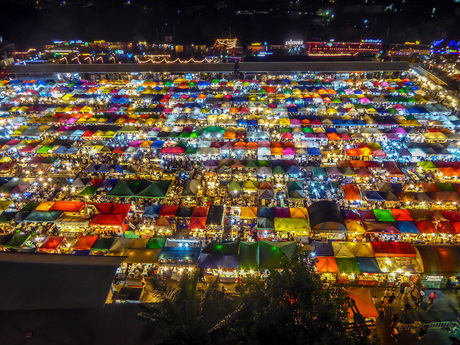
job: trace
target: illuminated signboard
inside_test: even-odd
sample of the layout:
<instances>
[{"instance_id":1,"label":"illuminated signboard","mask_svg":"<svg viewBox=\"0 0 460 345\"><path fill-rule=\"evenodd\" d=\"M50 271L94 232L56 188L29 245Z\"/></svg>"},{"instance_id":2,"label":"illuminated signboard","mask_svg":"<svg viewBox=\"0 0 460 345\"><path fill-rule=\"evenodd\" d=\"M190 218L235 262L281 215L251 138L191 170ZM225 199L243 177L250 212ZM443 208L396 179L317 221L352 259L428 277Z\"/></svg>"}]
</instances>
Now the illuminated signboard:
<instances>
[{"instance_id":1,"label":"illuminated signboard","mask_svg":"<svg viewBox=\"0 0 460 345\"><path fill-rule=\"evenodd\" d=\"M416 45L420 44L420 41L417 41L413 42L405 42L406 45Z\"/></svg>"},{"instance_id":2,"label":"illuminated signboard","mask_svg":"<svg viewBox=\"0 0 460 345\"><path fill-rule=\"evenodd\" d=\"M303 45L304 43L305 42L301 41L296 40L298 41L288 40L290 41L286 41L285 44L286 46L295 45Z\"/></svg>"},{"instance_id":3,"label":"illuminated signboard","mask_svg":"<svg viewBox=\"0 0 460 345\"><path fill-rule=\"evenodd\" d=\"M269 55L273 55L273 52L261 52L256 56L263 57Z\"/></svg>"},{"instance_id":4,"label":"illuminated signboard","mask_svg":"<svg viewBox=\"0 0 460 345\"><path fill-rule=\"evenodd\" d=\"M380 43L383 41L379 39L364 39L366 40L361 40L362 43Z\"/></svg>"}]
</instances>

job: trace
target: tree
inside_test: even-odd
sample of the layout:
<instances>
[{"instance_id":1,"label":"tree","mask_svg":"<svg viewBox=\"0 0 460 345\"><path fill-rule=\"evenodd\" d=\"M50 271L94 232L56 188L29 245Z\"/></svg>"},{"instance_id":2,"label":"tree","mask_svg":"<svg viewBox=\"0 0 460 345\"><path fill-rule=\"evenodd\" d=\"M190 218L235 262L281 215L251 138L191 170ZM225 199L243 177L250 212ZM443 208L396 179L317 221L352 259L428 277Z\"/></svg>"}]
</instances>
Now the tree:
<instances>
[{"instance_id":1,"label":"tree","mask_svg":"<svg viewBox=\"0 0 460 345\"><path fill-rule=\"evenodd\" d=\"M195 273L190 275L187 273L183 275L177 287L163 281L154 278L150 283L147 290L153 297L156 302L149 305L144 305L145 311L139 314L139 316L150 319L159 327L163 330L163 339L162 344L173 344L177 345L184 344L210 344L210 338L209 331L226 315L231 311L230 307L231 303L219 289L219 280L217 279L210 283L205 291L198 289L199 272L195 270Z\"/></svg>"},{"instance_id":2,"label":"tree","mask_svg":"<svg viewBox=\"0 0 460 345\"><path fill-rule=\"evenodd\" d=\"M240 298L239 305L227 323L228 334L235 334L235 343L248 344L262 344L266 345L275 344L327 344L364 345L371 344L372 340L365 333L348 329L348 306L345 294L340 290L330 287L325 287L320 278L311 268L299 260L294 260L285 263L282 271L272 271L265 282L257 279L249 279L239 284Z\"/></svg>"}]
</instances>

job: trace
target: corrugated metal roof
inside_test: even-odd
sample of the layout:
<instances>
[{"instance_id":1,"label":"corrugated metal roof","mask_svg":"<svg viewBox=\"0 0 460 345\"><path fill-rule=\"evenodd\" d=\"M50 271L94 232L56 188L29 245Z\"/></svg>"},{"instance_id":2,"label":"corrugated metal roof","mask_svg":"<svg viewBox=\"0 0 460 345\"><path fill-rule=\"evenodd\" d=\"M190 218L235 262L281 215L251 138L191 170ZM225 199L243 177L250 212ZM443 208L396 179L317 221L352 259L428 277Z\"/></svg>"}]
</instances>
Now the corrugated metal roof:
<instances>
[{"instance_id":1,"label":"corrugated metal roof","mask_svg":"<svg viewBox=\"0 0 460 345\"><path fill-rule=\"evenodd\" d=\"M111 284L117 268L125 258L123 257L78 256L70 255L9 253L2 252L0 256L0 275L2 279L2 287L0 291L0 310L32 310L55 309L98 308L104 306Z\"/></svg>"},{"instance_id":2,"label":"corrugated metal roof","mask_svg":"<svg viewBox=\"0 0 460 345\"><path fill-rule=\"evenodd\" d=\"M175 64L147 64L47 64L11 65L6 68L7 73L27 74L32 73L117 73L150 72L169 72L173 73L188 72L222 72L233 73L235 64L231 63ZM282 72L315 71L331 72L336 71L348 72L355 71L400 71L409 69L409 64L406 62L381 62L359 61L311 61L307 62L241 62L239 68L240 72Z\"/></svg>"}]
</instances>

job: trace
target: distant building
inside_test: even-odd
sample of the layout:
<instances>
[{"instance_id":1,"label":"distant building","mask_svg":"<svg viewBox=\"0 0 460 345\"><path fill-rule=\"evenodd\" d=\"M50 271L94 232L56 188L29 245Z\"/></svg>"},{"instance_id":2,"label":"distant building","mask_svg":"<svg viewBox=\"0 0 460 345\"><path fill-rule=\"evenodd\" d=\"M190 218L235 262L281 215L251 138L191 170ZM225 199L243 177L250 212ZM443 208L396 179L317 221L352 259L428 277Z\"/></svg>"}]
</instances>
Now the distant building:
<instances>
[{"instance_id":1,"label":"distant building","mask_svg":"<svg viewBox=\"0 0 460 345\"><path fill-rule=\"evenodd\" d=\"M453 40L449 41L444 39L440 39L442 40L435 41L431 43L430 50L431 54L452 55L456 55L460 54L460 41L455 41Z\"/></svg>"},{"instance_id":2,"label":"distant building","mask_svg":"<svg viewBox=\"0 0 460 345\"><path fill-rule=\"evenodd\" d=\"M407 57L412 57L424 55L430 55L430 46L427 44L422 44L418 41L413 42L405 42L404 44L400 43L396 44L391 44L388 52L388 56L392 58L398 57L402 58Z\"/></svg>"},{"instance_id":3,"label":"distant building","mask_svg":"<svg viewBox=\"0 0 460 345\"><path fill-rule=\"evenodd\" d=\"M379 57L383 50L383 45L381 40L363 40L360 42L337 42L332 40L330 41L311 41L305 43L306 49L306 55L314 57L342 57L347 56L351 57L370 56Z\"/></svg>"}]
</instances>

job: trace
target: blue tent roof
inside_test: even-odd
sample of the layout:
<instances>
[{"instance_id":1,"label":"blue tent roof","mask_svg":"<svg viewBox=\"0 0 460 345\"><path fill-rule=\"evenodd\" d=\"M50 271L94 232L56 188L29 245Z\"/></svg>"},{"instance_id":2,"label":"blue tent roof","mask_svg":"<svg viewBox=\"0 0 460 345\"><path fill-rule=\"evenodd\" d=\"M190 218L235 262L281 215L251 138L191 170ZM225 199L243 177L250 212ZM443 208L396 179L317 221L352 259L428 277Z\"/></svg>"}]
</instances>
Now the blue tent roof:
<instances>
[{"instance_id":1,"label":"blue tent roof","mask_svg":"<svg viewBox=\"0 0 460 345\"><path fill-rule=\"evenodd\" d=\"M153 148L161 148L163 147L165 142L163 141L158 140L154 142L153 142L151 146Z\"/></svg>"},{"instance_id":2,"label":"blue tent roof","mask_svg":"<svg viewBox=\"0 0 460 345\"><path fill-rule=\"evenodd\" d=\"M62 145L58 147L54 152L56 154L64 154L68 151L69 147L63 146Z\"/></svg>"},{"instance_id":3,"label":"blue tent roof","mask_svg":"<svg viewBox=\"0 0 460 345\"><path fill-rule=\"evenodd\" d=\"M396 224L401 233L416 234L420 234L420 233L416 225L411 221L396 221Z\"/></svg>"},{"instance_id":4,"label":"blue tent roof","mask_svg":"<svg viewBox=\"0 0 460 345\"><path fill-rule=\"evenodd\" d=\"M309 155L317 156L321 156L321 151L317 148L307 148L307 151Z\"/></svg>"},{"instance_id":5,"label":"blue tent roof","mask_svg":"<svg viewBox=\"0 0 460 345\"><path fill-rule=\"evenodd\" d=\"M316 256L334 256L334 252L333 250L332 243L328 242L319 242L315 241L314 243L313 241L314 252Z\"/></svg>"},{"instance_id":6,"label":"blue tent roof","mask_svg":"<svg viewBox=\"0 0 460 345\"><path fill-rule=\"evenodd\" d=\"M379 266L376 259L371 257L356 257L357 262L361 273L381 273Z\"/></svg>"},{"instance_id":7,"label":"blue tent roof","mask_svg":"<svg viewBox=\"0 0 460 345\"><path fill-rule=\"evenodd\" d=\"M150 205L146 207L143 213L143 216L146 217L153 217L151 218L158 216L161 210L162 206L163 205Z\"/></svg>"},{"instance_id":8,"label":"blue tent roof","mask_svg":"<svg viewBox=\"0 0 460 345\"><path fill-rule=\"evenodd\" d=\"M376 191L364 191L364 194L367 200L372 201L385 201L384 197L378 192Z\"/></svg>"}]
</instances>

